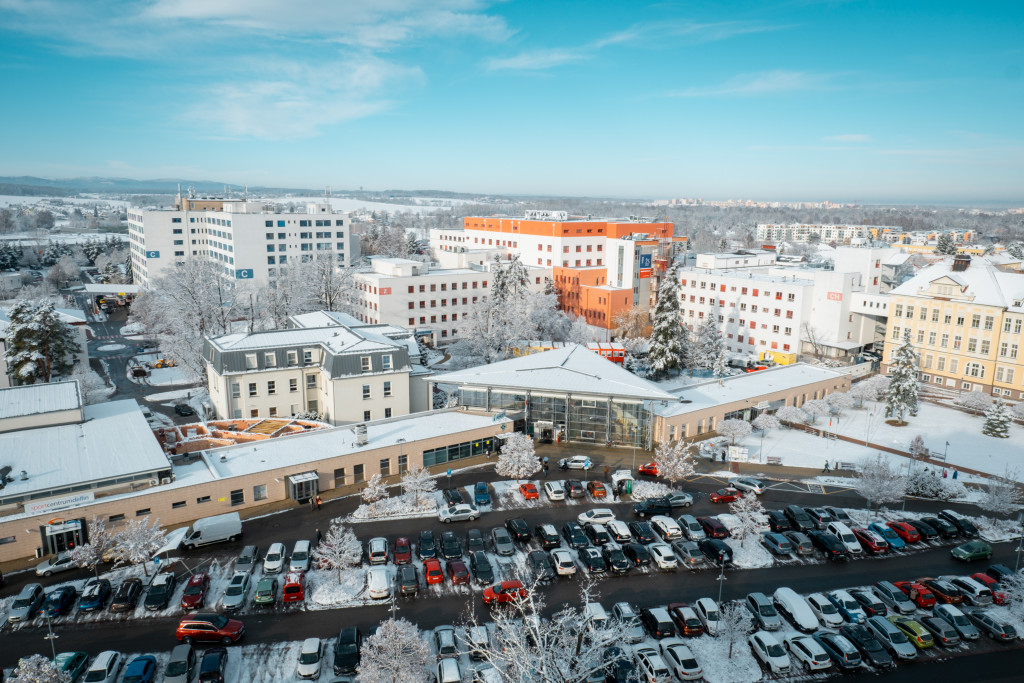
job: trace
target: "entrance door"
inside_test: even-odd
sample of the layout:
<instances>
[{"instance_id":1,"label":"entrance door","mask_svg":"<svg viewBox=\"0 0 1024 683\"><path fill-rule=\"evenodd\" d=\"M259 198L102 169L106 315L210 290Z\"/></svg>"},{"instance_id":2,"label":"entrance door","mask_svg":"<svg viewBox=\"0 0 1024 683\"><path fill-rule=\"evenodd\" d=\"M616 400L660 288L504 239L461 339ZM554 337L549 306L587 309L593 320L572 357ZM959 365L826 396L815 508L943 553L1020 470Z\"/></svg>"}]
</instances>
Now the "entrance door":
<instances>
[{"instance_id":1,"label":"entrance door","mask_svg":"<svg viewBox=\"0 0 1024 683\"><path fill-rule=\"evenodd\" d=\"M47 524L40 527L44 555L62 552L88 542L88 535L84 518L75 520L65 521L61 519L56 519Z\"/></svg>"},{"instance_id":2,"label":"entrance door","mask_svg":"<svg viewBox=\"0 0 1024 683\"><path fill-rule=\"evenodd\" d=\"M317 472L313 471L287 477L289 488L289 497L294 500L303 503L307 502L318 494L318 476Z\"/></svg>"}]
</instances>

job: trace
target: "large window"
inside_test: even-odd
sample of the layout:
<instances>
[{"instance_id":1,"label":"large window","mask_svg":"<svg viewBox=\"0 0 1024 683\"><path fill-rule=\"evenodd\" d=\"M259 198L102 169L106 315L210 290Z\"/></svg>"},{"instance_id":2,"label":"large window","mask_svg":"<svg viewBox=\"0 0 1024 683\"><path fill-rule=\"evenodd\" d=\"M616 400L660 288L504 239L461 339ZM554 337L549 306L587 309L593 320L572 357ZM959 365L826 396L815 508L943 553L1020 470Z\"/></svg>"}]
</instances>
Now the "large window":
<instances>
[{"instance_id":1,"label":"large window","mask_svg":"<svg viewBox=\"0 0 1024 683\"><path fill-rule=\"evenodd\" d=\"M477 440L424 451L423 456L424 467L429 467L435 465L484 454L491 450L492 442L491 438Z\"/></svg>"},{"instance_id":2,"label":"large window","mask_svg":"<svg viewBox=\"0 0 1024 683\"><path fill-rule=\"evenodd\" d=\"M486 389L474 389L459 387L459 404L463 406L483 409L487 409L487 393Z\"/></svg>"}]
</instances>

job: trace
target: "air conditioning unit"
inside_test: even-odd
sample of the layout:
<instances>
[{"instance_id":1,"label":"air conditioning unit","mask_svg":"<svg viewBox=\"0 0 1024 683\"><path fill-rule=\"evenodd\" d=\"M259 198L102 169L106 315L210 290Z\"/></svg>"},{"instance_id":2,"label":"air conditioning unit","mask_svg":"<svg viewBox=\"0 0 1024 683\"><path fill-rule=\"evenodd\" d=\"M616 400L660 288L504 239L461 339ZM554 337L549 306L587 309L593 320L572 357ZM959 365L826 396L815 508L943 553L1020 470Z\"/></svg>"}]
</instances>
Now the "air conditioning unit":
<instances>
[{"instance_id":1,"label":"air conditioning unit","mask_svg":"<svg viewBox=\"0 0 1024 683\"><path fill-rule=\"evenodd\" d=\"M160 483L161 485L170 484L173 480L169 477L165 477L160 479Z\"/></svg>"},{"instance_id":2,"label":"air conditioning unit","mask_svg":"<svg viewBox=\"0 0 1024 683\"><path fill-rule=\"evenodd\" d=\"M152 486L157 486L159 482L158 481L158 480L154 478L149 480L149 485Z\"/></svg>"}]
</instances>

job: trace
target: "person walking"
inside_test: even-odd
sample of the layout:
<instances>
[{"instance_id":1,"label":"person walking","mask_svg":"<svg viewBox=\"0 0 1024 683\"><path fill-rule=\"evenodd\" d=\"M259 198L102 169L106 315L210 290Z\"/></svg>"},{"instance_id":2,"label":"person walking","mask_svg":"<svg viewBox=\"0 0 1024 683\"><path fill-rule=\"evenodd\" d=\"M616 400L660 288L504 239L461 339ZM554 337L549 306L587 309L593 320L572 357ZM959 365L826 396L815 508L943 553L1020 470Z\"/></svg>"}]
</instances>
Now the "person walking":
<instances>
[{"instance_id":1,"label":"person walking","mask_svg":"<svg viewBox=\"0 0 1024 683\"><path fill-rule=\"evenodd\" d=\"M609 479L610 471L610 467L605 465L604 470L604 475L605 479Z\"/></svg>"},{"instance_id":2,"label":"person walking","mask_svg":"<svg viewBox=\"0 0 1024 683\"><path fill-rule=\"evenodd\" d=\"M954 480L956 480L958 477L958 469L957 471L954 467L952 478Z\"/></svg>"},{"instance_id":3,"label":"person walking","mask_svg":"<svg viewBox=\"0 0 1024 683\"><path fill-rule=\"evenodd\" d=\"M618 487L614 486L611 486L612 490L613 500L618 500L619 494Z\"/></svg>"},{"instance_id":4,"label":"person walking","mask_svg":"<svg viewBox=\"0 0 1024 683\"><path fill-rule=\"evenodd\" d=\"M315 511L316 507L316 501L315 497L311 497L309 500L311 510Z\"/></svg>"},{"instance_id":5,"label":"person walking","mask_svg":"<svg viewBox=\"0 0 1024 683\"><path fill-rule=\"evenodd\" d=\"M322 540L322 534L318 527L315 532L316 538L316 545L319 546Z\"/></svg>"},{"instance_id":6,"label":"person walking","mask_svg":"<svg viewBox=\"0 0 1024 683\"><path fill-rule=\"evenodd\" d=\"M322 504L322 500L320 496L318 494L315 499L315 505L317 510L319 510L320 509Z\"/></svg>"},{"instance_id":7,"label":"person walking","mask_svg":"<svg viewBox=\"0 0 1024 683\"><path fill-rule=\"evenodd\" d=\"M942 475L944 479L947 478L948 478L948 473L946 469L943 469Z\"/></svg>"},{"instance_id":8,"label":"person walking","mask_svg":"<svg viewBox=\"0 0 1024 683\"><path fill-rule=\"evenodd\" d=\"M549 466L548 462L545 461L543 464L543 470L546 477L549 471Z\"/></svg>"},{"instance_id":9,"label":"person walking","mask_svg":"<svg viewBox=\"0 0 1024 683\"><path fill-rule=\"evenodd\" d=\"M830 464L828 459L826 458L823 471L825 473L829 473L830 471Z\"/></svg>"}]
</instances>

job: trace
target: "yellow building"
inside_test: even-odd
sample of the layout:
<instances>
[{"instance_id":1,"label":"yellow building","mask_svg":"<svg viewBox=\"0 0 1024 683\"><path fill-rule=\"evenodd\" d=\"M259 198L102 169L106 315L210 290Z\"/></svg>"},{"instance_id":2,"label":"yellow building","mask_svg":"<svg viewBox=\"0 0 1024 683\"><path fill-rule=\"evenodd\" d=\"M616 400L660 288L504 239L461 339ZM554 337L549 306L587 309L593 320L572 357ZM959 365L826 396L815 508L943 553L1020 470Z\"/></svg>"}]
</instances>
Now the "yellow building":
<instances>
[{"instance_id":1,"label":"yellow building","mask_svg":"<svg viewBox=\"0 0 1024 683\"><path fill-rule=\"evenodd\" d=\"M977 390L1014 399L1024 399L1024 356L1020 352L1024 337L1024 274L999 270L987 259L966 255L960 255L929 266L891 292L882 370L888 373L888 366L906 331L910 331L911 340L920 356L920 381L965 391Z\"/></svg>"}]
</instances>

